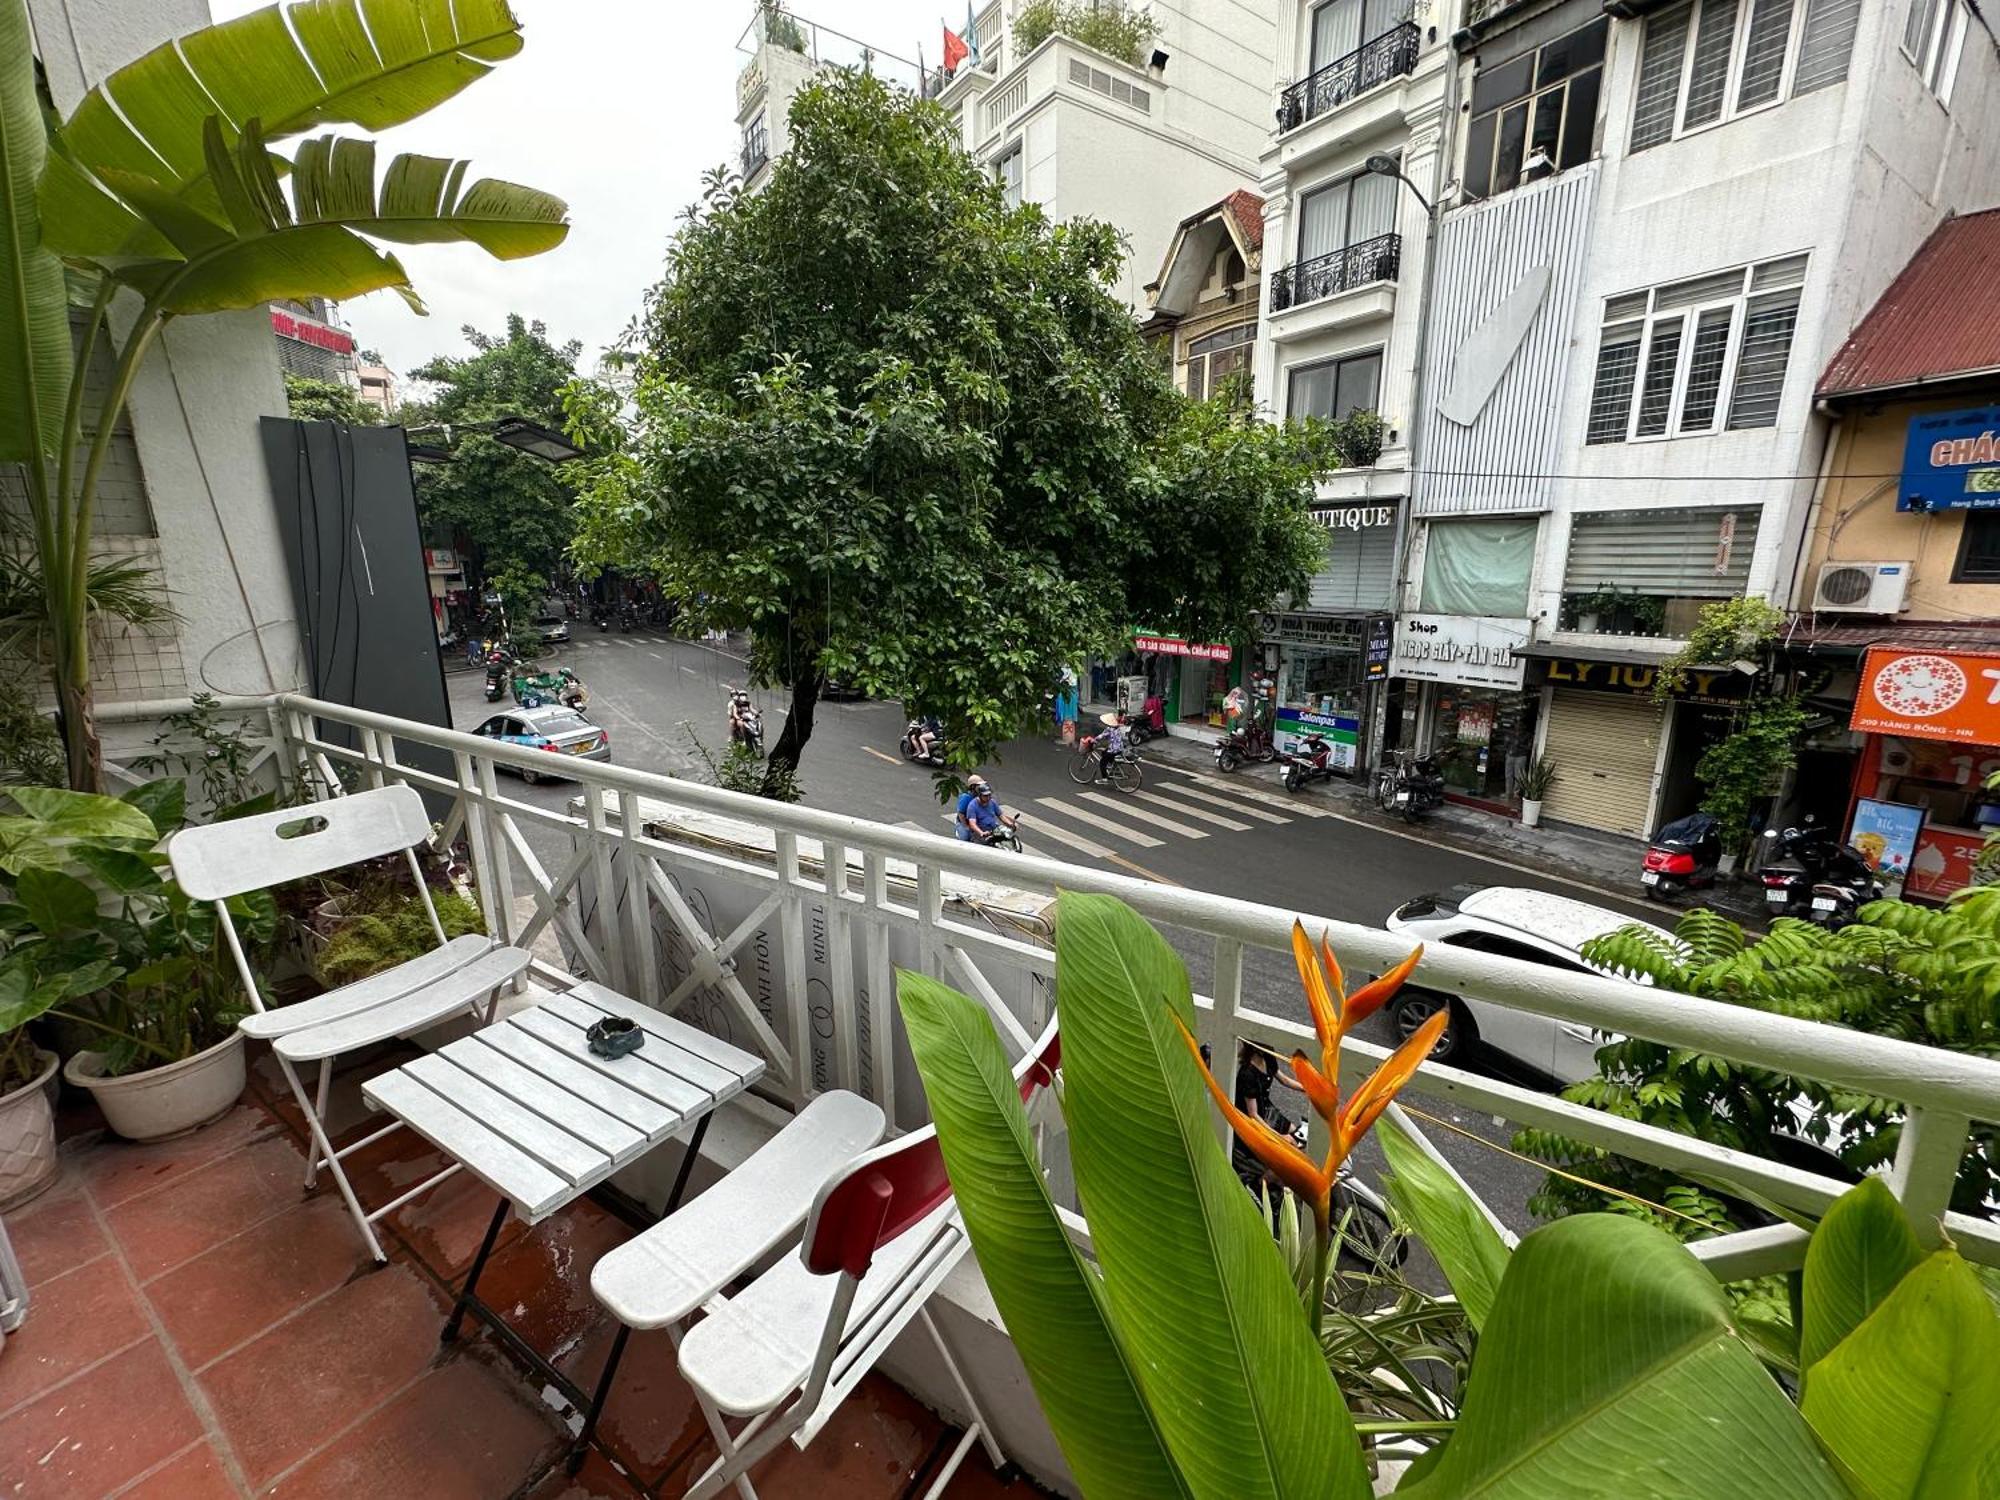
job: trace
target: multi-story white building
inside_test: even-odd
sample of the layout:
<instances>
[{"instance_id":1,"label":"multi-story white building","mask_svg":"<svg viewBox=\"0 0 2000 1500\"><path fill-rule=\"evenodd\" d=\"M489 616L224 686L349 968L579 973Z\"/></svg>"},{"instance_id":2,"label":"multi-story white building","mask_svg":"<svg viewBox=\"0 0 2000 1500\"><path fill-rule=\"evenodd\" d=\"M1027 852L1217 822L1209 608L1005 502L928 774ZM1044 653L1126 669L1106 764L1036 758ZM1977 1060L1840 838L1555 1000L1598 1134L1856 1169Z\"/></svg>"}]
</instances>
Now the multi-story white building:
<instances>
[{"instance_id":1,"label":"multi-story white building","mask_svg":"<svg viewBox=\"0 0 2000 1500\"><path fill-rule=\"evenodd\" d=\"M1740 672L1705 673L1670 703L1651 696L1655 665L1683 639L1706 602L1747 593L1785 603L1826 449L1826 421L1813 410L1814 377L1866 309L1945 214L2000 199L2000 69L1988 24L1962 0L1683 0L1677 3L1530 0L1480 8L1456 35L1450 206L1442 218L1424 378L1425 417L1393 671L1422 689L1406 695L1405 735L1444 752L1448 777L1464 795L1503 806L1520 765L1537 752L1555 764L1547 816L1633 836L1697 803L1694 763L1728 720L1717 708L1755 689Z\"/></svg>"},{"instance_id":2,"label":"multi-story white building","mask_svg":"<svg viewBox=\"0 0 2000 1500\"><path fill-rule=\"evenodd\" d=\"M1256 160L1268 134L1274 27L1264 8L1231 0L1156 0L1146 9L1158 29L1134 56L1112 56L1058 32L1038 39L1017 27L1022 0L993 0L977 13L974 56L961 63L937 96L959 125L967 150L996 174L1012 200L1039 203L1054 220L1085 216L1108 222L1126 236L1130 249L1118 290L1139 314L1147 311L1145 284L1153 278L1157 256L1189 213L1223 199L1256 179Z\"/></svg>"},{"instance_id":3,"label":"multi-story white building","mask_svg":"<svg viewBox=\"0 0 2000 1500\"><path fill-rule=\"evenodd\" d=\"M1406 527L1417 369L1431 205L1442 191L1452 51L1437 27L1403 0L1293 0L1278 7L1274 133L1260 153L1259 190L1266 198L1263 309L1254 364L1259 403L1278 421L1380 414L1381 441L1349 448L1346 469L1321 483L1316 513L1328 529L1328 561L1305 595L1261 616L1253 663L1275 708L1282 749L1308 731L1329 738L1343 767L1358 768L1380 724L1387 678L1388 620L1395 607L1397 544ZM1405 180L1368 168L1371 157L1379 168L1392 162Z\"/></svg>"}]
</instances>

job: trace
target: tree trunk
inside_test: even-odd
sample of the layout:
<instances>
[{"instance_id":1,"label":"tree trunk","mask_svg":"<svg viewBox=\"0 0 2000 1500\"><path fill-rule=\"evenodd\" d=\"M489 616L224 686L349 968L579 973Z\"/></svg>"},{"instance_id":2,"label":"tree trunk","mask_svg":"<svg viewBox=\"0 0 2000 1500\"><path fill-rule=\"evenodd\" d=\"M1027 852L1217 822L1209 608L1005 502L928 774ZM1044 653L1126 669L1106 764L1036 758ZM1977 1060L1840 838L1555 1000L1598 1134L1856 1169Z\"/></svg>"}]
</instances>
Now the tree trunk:
<instances>
[{"instance_id":1,"label":"tree trunk","mask_svg":"<svg viewBox=\"0 0 2000 1500\"><path fill-rule=\"evenodd\" d=\"M816 661L798 672L791 687L792 703L784 728L769 755L763 794L769 796L774 794L774 773L782 768L796 774L803 748L811 736L816 706L825 678Z\"/></svg>"},{"instance_id":2,"label":"tree trunk","mask_svg":"<svg viewBox=\"0 0 2000 1500\"><path fill-rule=\"evenodd\" d=\"M65 673L56 682L60 720L68 765L70 789L98 794L103 792L102 748L95 719L93 690L87 681L79 688L68 681Z\"/></svg>"}]
</instances>

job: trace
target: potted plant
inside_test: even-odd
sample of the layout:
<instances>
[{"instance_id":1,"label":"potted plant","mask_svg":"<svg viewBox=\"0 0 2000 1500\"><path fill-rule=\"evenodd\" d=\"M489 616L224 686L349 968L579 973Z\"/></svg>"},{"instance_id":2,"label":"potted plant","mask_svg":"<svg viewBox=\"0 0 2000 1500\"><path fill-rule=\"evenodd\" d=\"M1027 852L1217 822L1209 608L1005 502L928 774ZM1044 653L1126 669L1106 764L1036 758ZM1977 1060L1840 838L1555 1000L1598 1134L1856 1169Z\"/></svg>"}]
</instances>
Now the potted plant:
<instances>
[{"instance_id":1,"label":"potted plant","mask_svg":"<svg viewBox=\"0 0 2000 1500\"><path fill-rule=\"evenodd\" d=\"M1520 815L1522 825L1530 829L1538 827L1543 802L1556 774L1556 769L1553 763L1545 757L1537 757L1522 773L1519 788L1521 800Z\"/></svg>"},{"instance_id":2,"label":"potted plant","mask_svg":"<svg viewBox=\"0 0 2000 1500\"><path fill-rule=\"evenodd\" d=\"M12 954L0 964L0 1035L0 1209L11 1209L37 1195L55 1180L59 1167L49 1084L55 1079L59 1057L35 1044L25 1023L11 1024L11 1018L23 1010L27 997L23 966L14 963Z\"/></svg>"},{"instance_id":3,"label":"potted plant","mask_svg":"<svg viewBox=\"0 0 2000 1500\"><path fill-rule=\"evenodd\" d=\"M220 943L212 909L189 898L165 873L160 838L182 822L187 787L177 779L148 783L120 799L48 788L14 788L8 793L20 813L0 818L0 926L9 948L0 966L0 1026L12 1031L45 1016L98 1043L69 1057L62 1076L95 1096L113 1132L134 1140L152 1140L183 1133L220 1115L236 1102L245 1084L243 1045L235 1024L245 1008L241 982ZM262 893L232 901L232 913L246 942L268 943L276 927L275 902Z\"/></svg>"}]
</instances>

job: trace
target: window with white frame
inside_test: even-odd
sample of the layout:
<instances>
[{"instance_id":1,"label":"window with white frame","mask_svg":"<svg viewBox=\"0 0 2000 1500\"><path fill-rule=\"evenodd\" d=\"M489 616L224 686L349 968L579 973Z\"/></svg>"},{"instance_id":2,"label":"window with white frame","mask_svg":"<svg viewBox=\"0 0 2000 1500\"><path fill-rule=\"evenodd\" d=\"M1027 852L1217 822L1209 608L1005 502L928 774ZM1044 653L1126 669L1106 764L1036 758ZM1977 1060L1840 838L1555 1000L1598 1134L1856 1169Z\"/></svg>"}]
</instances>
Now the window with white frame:
<instances>
[{"instance_id":1,"label":"window with white frame","mask_svg":"<svg viewBox=\"0 0 2000 1500\"><path fill-rule=\"evenodd\" d=\"M1648 18L1636 90L1630 149L1636 153L1674 138L1845 80L1862 0L1685 0Z\"/></svg>"},{"instance_id":2,"label":"window with white frame","mask_svg":"<svg viewBox=\"0 0 2000 1500\"><path fill-rule=\"evenodd\" d=\"M1776 423L1807 264L1806 255L1796 255L1616 297L1606 302L1585 442L1603 444L1772 426Z\"/></svg>"},{"instance_id":3,"label":"window with white frame","mask_svg":"<svg viewBox=\"0 0 2000 1500\"><path fill-rule=\"evenodd\" d=\"M1254 322L1213 333L1191 340L1186 349L1186 394L1197 400L1217 395L1230 377L1247 374L1257 326Z\"/></svg>"},{"instance_id":4,"label":"window with white frame","mask_svg":"<svg viewBox=\"0 0 2000 1500\"><path fill-rule=\"evenodd\" d=\"M994 169L996 179L1002 187L1004 206L1010 209L1020 207L1023 195L1023 149L1018 143L997 162Z\"/></svg>"},{"instance_id":5,"label":"window with white frame","mask_svg":"<svg viewBox=\"0 0 2000 1500\"><path fill-rule=\"evenodd\" d=\"M1967 25L1967 12L1962 0L1911 0L1911 8L1906 19L1901 49L1918 69L1930 91L1942 102L1948 104Z\"/></svg>"}]
</instances>

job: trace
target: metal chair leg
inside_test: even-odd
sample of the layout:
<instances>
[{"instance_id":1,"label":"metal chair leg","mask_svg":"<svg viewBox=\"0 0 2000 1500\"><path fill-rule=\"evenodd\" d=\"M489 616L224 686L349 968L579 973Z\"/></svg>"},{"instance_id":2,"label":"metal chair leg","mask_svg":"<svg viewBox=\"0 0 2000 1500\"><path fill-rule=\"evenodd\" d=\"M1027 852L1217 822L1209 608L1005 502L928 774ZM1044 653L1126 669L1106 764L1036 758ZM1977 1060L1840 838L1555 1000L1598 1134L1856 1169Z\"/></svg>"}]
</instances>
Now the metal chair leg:
<instances>
[{"instance_id":1,"label":"metal chair leg","mask_svg":"<svg viewBox=\"0 0 2000 1500\"><path fill-rule=\"evenodd\" d=\"M580 1469L604 1407L631 1331L629 1326L621 1324L604 1367L580 1432L574 1440L567 1461L567 1471L573 1475Z\"/></svg>"},{"instance_id":2,"label":"metal chair leg","mask_svg":"<svg viewBox=\"0 0 2000 1500\"><path fill-rule=\"evenodd\" d=\"M313 1147L325 1158L338 1189L375 1260L381 1263L387 1259L367 1215L362 1208L328 1137L321 1117L313 1110L310 1099L290 1062L279 1055L280 1068L305 1116Z\"/></svg>"},{"instance_id":3,"label":"metal chair leg","mask_svg":"<svg viewBox=\"0 0 2000 1500\"><path fill-rule=\"evenodd\" d=\"M324 1120L328 1105L333 1058L321 1059L314 1113L319 1120ZM304 1184L304 1189L309 1192L315 1187L320 1158L316 1150L308 1153Z\"/></svg>"}]
</instances>

